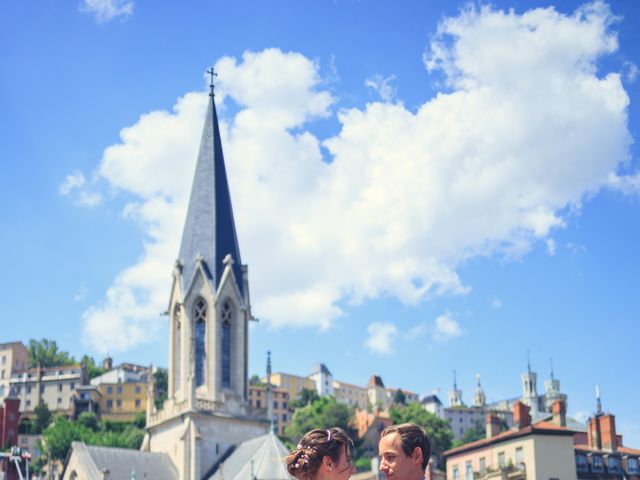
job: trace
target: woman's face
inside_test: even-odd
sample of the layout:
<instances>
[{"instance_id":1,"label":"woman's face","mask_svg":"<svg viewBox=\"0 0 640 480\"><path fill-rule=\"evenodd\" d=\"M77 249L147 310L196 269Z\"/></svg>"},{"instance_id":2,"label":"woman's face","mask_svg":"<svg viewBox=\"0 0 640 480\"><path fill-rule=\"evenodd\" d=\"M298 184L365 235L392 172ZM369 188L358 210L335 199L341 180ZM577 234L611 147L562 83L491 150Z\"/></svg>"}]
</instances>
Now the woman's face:
<instances>
[{"instance_id":1,"label":"woman's face","mask_svg":"<svg viewBox=\"0 0 640 480\"><path fill-rule=\"evenodd\" d=\"M344 446L340 454L339 460L337 464L333 464L331 469L328 473L332 480L348 480L355 472L355 468L352 462L351 454L347 446Z\"/></svg>"}]
</instances>

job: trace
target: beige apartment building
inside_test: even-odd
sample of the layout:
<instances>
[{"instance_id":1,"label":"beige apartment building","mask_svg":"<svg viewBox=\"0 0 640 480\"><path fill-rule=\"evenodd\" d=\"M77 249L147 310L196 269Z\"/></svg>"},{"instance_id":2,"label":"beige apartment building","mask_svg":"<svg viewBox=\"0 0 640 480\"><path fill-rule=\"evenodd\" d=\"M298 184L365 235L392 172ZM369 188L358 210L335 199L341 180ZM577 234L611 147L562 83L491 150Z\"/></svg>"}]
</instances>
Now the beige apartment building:
<instances>
[{"instance_id":1,"label":"beige apartment building","mask_svg":"<svg viewBox=\"0 0 640 480\"><path fill-rule=\"evenodd\" d=\"M364 409L367 407L368 400L367 389L368 388L340 381L334 380L333 385L334 394L337 401L357 408Z\"/></svg>"},{"instance_id":2,"label":"beige apartment building","mask_svg":"<svg viewBox=\"0 0 640 480\"><path fill-rule=\"evenodd\" d=\"M314 390L316 389L315 384L311 378L280 372L271 374L271 384L287 391L288 397L291 401L298 399L299 396L303 389ZM262 379L262 383L266 383L266 377Z\"/></svg>"},{"instance_id":3,"label":"beige apartment building","mask_svg":"<svg viewBox=\"0 0 640 480\"><path fill-rule=\"evenodd\" d=\"M289 392L283 388L274 388L272 391L272 411L274 424L277 428L277 433L282 435L287 427L291 424L291 418L294 412L289 409ZM257 410L268 408L265 386L249 385L249 401L252 407Z\"/></svg>"},{"instance_id":4,"label":"beige apartment building","mask_svg":"<svg viewBox=\"0 0 640 480\"><path fill-rule=\"evenodd\" d=\"M103 383L95 387L100 394L99 399L99 414L102 419L125 422L132 421L138 413L146 412L147 399L146 390L146 384L142 383Z\"/></svg>"},{"instance_id":5,"label":"beige apartment building","mask_svg":"<svg viewBox=\"0 0 640 480\"><path fill-rule=\"evenodd\" d=\"M73 412L73 397L76 387L88 384L88 379L85 368L82 364L77 365L43 368L37 367L13 374L10 380L10 386L12 393L20 399L20 412L26 416L32 414L35 408L41 401L47 404L50 411L70 416Z\"/></svg>"},{"instance_id":6,"label":"beige apartment building","mask_svg":"<svg viewBox=\"0 0 640 480\"><path fill-rule=\"evenodd\" d=\"M9 342L0 344L0 400L7 396L10 391L10 380L13 374L27 369L28 365L28 351L22 342Z\"/></svg>"}]
</instances>

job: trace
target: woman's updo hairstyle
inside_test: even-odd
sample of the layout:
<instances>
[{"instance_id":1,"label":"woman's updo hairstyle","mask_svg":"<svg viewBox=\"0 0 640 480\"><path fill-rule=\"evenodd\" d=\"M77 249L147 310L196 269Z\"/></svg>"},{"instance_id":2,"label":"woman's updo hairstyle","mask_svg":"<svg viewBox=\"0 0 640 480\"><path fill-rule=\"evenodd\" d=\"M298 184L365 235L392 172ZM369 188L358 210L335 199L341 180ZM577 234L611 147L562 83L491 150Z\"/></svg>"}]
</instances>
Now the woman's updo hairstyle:
<instances>
[{"instance_id":1,"label":"woman's updo hairstyle","mask_svg":"<svg viewBox=\"0 0 640 480\"><path fill-rule=\"evenodd\" d=\"M288 455L286 460L288 473L299 480L312 480L319 469L325 456L330 457L335 463L339 462L341 453L344 445L348 449L353 446L353 442L345 432L340 428L333 428L326 430L315 429L305 434L300 441L295 450Z\"/></svg>"}]
</instances>

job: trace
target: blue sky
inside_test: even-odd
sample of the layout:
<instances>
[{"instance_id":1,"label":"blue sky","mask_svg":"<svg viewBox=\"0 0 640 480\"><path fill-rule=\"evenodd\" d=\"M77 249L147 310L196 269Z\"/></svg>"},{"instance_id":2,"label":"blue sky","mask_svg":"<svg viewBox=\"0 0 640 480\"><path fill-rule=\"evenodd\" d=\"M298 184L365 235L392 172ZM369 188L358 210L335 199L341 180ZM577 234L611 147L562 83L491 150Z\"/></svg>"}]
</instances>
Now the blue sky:
<instances>
[{"instance_id":1,"label":"blue sky","mask_svg":"<svg viewBox=\"0 0 640 480\"><path fill-rule=\"evenodd\" d=\"M493 2L493 7L441 1L393 3L380 1L168 2L125 0L7 2L0 7L0 192L0 243L5 271L0 286L5 295L4 341L49 337L74 354L166 365L166 304L206 101L205 68L216 64L218 101L241 252L249 268L254 315L262 320L251 328L250 372L262 373L267 349L273 352L274 369L305 375L320 360L341 380L362 384L375 372L388 384L426 394L439 388L444 399L456 368L465 401L470 401L478 371L489 400L518 395L528 349L541 391L553 358L555 374L569 398L569 413L581 418L595 410L594 385L600 384L604 407L617 415L618 429L630 446L640 447L640 416L632 399L637 398L640 293L638 136L639 126L640 7L636 1L584 2Z\"/></svg>"}]
</instances>

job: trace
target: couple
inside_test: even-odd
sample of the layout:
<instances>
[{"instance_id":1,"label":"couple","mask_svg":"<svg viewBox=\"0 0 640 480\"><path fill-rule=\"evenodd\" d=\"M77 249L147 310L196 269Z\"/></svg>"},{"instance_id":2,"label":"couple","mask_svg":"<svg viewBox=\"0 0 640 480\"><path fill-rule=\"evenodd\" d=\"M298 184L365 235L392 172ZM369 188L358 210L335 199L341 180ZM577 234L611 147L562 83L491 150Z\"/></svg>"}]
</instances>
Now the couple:
<instances>
[{"instance_id":1,"label":"couple","mask_svg":"<svg viewBox=\"0 0 640 480\"><path fill-rule=\"evenodd\" d=\"M350 448L354 444L341 428L332 428L328 430L313 430L304 435L297 447L287 458L287 468L289 473L298 480L346 480L356 472L352 462ZM430 443L425 431L415 424L405 423L405 424L389 426L382 431L379 443L380 470L388 480L422 480L430 457L431 449Z\"/></svg>"}]
</instances>

